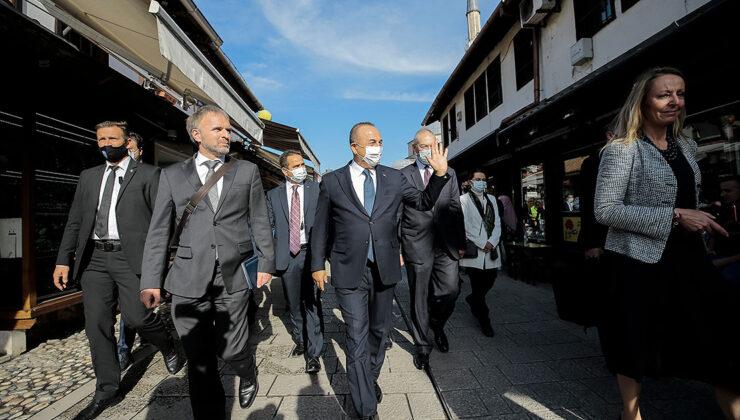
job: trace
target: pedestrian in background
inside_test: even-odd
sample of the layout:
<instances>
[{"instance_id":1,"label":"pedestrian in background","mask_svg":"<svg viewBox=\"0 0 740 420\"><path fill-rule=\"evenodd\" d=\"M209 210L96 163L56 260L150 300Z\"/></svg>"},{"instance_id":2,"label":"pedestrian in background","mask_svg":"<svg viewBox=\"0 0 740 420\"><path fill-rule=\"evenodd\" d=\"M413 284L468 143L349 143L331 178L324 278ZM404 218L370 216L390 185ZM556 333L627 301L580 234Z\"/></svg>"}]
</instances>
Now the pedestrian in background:
<instances>
[{"instance_id":1,"label":"pedestrian in background","mask_svg":"<svg viewBox=\"0 0 740 420\"><path fill-rule=\"evenodd\" d=\"M434 343L441 352L449 352L449 342L443 328L452 313L459 293L458 261L465 252L465 229L456 174L452 168L448 168L447 173L451 180L445 185L432 210L418 210L412 206L404 205L402 210L400 235L404 261L409 283L412 327L411 332L416 348L413 360L416 369L423 369L429 362L429 357ZM414 136L414 149L417 161L401 170L411 184L422 192L428 184L433 172L428 160L432 148L437 146L438 142L434 134L429 129L421 129ZM434 333L433 342L429 334L429 329Z\"/></svg>"},{"instance_id":2,"label":"pedestrian in background","mask_svg":"<svg viewBox=\"0 0 740 420\"><path fill-rule=\"evenodd\" d=\"M494 337L494 332L490 318L490 310L485 301L486 295L493 288L501 263L498 247L501 236L501 220L497 200L494 196L487 193L487 176L482 170L474 170L470 178L471 188L470 192L461 196L460 201L464 217L465 231L467 243L465 253L459 264L464 268L471 281L471 293L465 299L479 323L482 332L485 336Z\"/></svg>"},{"instance_id":3,"label":"pedestrian in background","mask_svg":"<svg viewBox=\"0 0 740 420\"><path fill-rule=\"evenodd\" d=\"M103 121L96 126L97 144L107 163L83 171L80 176L59 250L53 280L56 287L63 291L69 280L79 281L82 287L85 319L85 331L90 343L90 348L96 379L95 393L92 401L78 416L79 420L96 418L119 394L121 367L117 356L114 332L116 304L120 306L122 319L159 348L163 355L167 370L174 375L182 368L184 362L159 316L148 309L139 301L139 281L146 237L157 193L160 170L154 166L137 163L127 155L128 124L120 121Z\"/></svg>"},{"instance_id":4,"label":"pedestrian in background","mask_svg":"<svg viewBox=\"0 0 740 420\"><path fill-rule=\"evenodd\" d=\"M280 167L286 179L285 183L267 192L268 215L274 232L277 277L281 277L292 324L291 334L295 345L290 357L300 357L306 353L306 373L317 374L321 368L319 358L323 345L323 338L319 314L320 300L320 292L311 279L309 241L314 223L319 193L319 183L306 179L307 173L305 163L299 151L289 150L280 155ZM307 340L303 340L305 330Z\"/></svg>"},{"instance_id":5,"label":"pedestrian in background","mask_svg":"<svg viewBox=\"0 0 740 420\"><path fill-rule=\"evenodd\" d=\"M721 277L709 259L702 242L701 233L708 232L714 235L728 235L710 214L697 210L701 176L696 160L697 143L683 135L682 126L685 115L685 87L683 75L674 68L653 68L639 76L618 115L614 137L603 150L597 184L595 203L596 221L609 227L605 247L610 253L610 302L606 311L609 315L600 328L603 351L609 370L616 375L623 402L622 420L641 419L639 403L642 379L646 376L679 376L702 380L714 384L716 398L727 418L740 418L740 398L737 393L738 383L736 334L738 317L728 311L728 302L724 302Z\"/></svg>"},{"instance_id":6,"label":"pedestrian in background","mask_svg":"<svg viewBox=\"0 0 740 420\"><path fill-rule=\"evenodd\" d=\"M119 359L120 369L123 371L132 363L133 359L131 354L135 340L136 330L127 325L123 316L119 320L119 337L117 345L117 350ZM129 130L126 143L126 147L129 157L138 163L142 163L143 149L143 138L137 133ZM146 344L146 340L142 339L141 345Z\"/></svg>"}]
</instances>

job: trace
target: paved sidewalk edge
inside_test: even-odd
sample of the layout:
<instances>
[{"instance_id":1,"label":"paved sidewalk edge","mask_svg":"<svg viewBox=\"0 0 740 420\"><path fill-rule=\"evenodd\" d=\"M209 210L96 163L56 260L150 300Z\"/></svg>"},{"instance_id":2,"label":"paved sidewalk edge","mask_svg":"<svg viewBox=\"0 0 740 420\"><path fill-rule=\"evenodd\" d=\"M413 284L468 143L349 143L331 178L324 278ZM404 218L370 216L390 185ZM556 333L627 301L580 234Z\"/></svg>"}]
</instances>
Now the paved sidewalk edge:
<instances>
[{"instance_id":1,"label":"paved sidewalk edge","mask_svg":"<svg viewBox=\"0 0 740 420\"><path fill-rule=\"evenodd\" d=\"M79 388L32 416L29 420L51 420L55 419L60 415L90 395L95 392L95 387L96 379L93 378ZM139 360L144 360L159 350L155 346L149 345L137 352L137 356L141 355Z\"/></svg>"}]
</instances>

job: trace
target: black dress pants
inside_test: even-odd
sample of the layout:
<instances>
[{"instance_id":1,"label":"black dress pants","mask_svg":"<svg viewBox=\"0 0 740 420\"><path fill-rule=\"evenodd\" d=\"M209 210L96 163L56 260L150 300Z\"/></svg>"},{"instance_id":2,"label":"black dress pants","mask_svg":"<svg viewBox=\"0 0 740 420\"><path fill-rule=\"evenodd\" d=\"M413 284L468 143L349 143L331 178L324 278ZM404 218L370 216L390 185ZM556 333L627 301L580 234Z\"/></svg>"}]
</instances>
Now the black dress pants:
<instances>
[{"instance_id":1,"label":"black dress pants","mask_svg":"<svg viewBox=\"0 0 740 420\"><path fill-rule=\"evenodd\" d=\"M374 386L380 374L385 355L385 342L390 327L394 286L383 285L376 263L368 262L364 269L360 285L354 289L336 288L336 294L338 303L345 323L347 340L346 347L346 365L348 384L354 408L361 417L368 417L377 414L377 403Z\"/></svg>"},{"instance_id":2,"label":"black dress pants","mask_svg":"<svg viewBox=\"0 0 740 420\"><path fill-rule=\"evenodd\" d=\"M228 363L244 381L256 381L256 368L255 357L248 347L248 318L249 292L245 290L229 294L225 287L219 263L216 263L212 283L205 295L199 298L191 298L173 295L172 300L172 313L174 324L181 339L188 362L188 379L191 405L195 419L225 419L225 395L218 371L218 356Z\"/></svg>"},{"instance_id":3,"label":"black dress pants","mask_svg":"<svg viewBox=\"0 0 740 420\"><path fill-rule=\"evenodd\" d=\"M162 321L153 311L146 308L139 298L139 277L133 273L123 251L106 252L101 250L94 250L81 278L85 319L85 328L90 344L91 353L96 379L95 399L106 399L115 395L119 389L120 375L120 367L117 354L117 345L114 330L117 302L120 306L121 314L126 324L135 329L145 338L164 352L169 352L171 343L169 336Z\"/></svg>"},{"instance_id":4,"label":"black dress pants","mask_svg":"<svg viewBox=\"0 0 740 420\"><path fill-rule=\"evenodd\" d=\"M446 251L435 247L433 257L420 264L405 262L409 284L411 308L411 316L413 327L411 332L418 351L425 354L429 354L433 346L433 340L429 335L429 330L438 331L442 329L454 310L455 304L459 291L458 261L451 258Z\"/></svg>"},{"instance_id":5,"label":"black dress pants","mask_svg":"<svg viewBox=\"0 0 740 420\"><path fill-rule=\"evenodd\" d=\"M492 288L497 277L498 269L491 269L485 270L467 267L466 270L470 278L472 291L468 298L473 315L481 322L490 322L490 310L486 303L486 295Z\"/></svg>"},{"instance_id":6,"label":"black dress pants","mask_svg":"<svg viewBox=\"0 0 740 420\"><path fill-rule=\"evenodd\" d=\"M321 320L319 316L320 298L320 292L313 282L310 271L305 265L306 255L306 249L301 249L297 255L290 257L287 269L279 274L282 280L286 299L289 307L292 326L291 335L296 344L304 342L304 328L307 341L306 352L309 357L318 357L323 347L323 336L321 332Z\"/></svg>"}]
</instances>

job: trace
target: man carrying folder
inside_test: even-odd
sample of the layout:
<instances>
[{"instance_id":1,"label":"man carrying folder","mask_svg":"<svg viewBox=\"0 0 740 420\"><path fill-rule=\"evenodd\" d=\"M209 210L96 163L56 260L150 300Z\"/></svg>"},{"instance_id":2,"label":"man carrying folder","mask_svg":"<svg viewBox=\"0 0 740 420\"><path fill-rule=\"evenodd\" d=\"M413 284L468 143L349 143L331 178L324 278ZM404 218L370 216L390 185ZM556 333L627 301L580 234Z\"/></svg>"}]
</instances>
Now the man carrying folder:
<instances>
[{"instance_id":1,"label":"man carrying folder","mask_svg":"<svg viewBox=\"0 0 740 420\"><path fill-rule=\"evenodd\" d=\"M248 283L240 264L253 255L250 225L258 258L257 288L268 283L275 268L273 243L262 184L257 166L246 161L229 158L231 130L228 114L214 106L203 106L187 119L187 131L199 150L192 158L164 169L160 177L159 190L146 242L141 281L141 299L148 308L159 305L162 287L172 294L172 317L187 355L190 398L195 419L225 419L225 396L218 372L217 356L228 362L240 377L238 396L241 407L251 406L258 391L257 372L254 355L248 349ZM221 176L197 205L182 230L172 266L165 277L173 221L179 222L194 194L213 177Z\"/></svg>"}]
</instances>

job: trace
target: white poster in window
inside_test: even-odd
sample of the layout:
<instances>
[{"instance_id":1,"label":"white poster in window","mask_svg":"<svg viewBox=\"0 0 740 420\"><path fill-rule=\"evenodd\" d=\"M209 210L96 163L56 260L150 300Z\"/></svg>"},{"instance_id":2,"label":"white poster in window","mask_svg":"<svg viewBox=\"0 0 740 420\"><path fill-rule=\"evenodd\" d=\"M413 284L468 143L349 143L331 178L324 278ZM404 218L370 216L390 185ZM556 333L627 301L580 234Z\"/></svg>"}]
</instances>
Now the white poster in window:
<instances>
[{"instance_id":1,"label":"white poster in window","mask_svg":"<svg viewBox=\"0 0 740 420\"><path fill-rule=\"evenodd\" d=\"M22 231L22 218L6 218L4 219L0 219L0 258L22 258L22 239L21 235Z\"/></svg>"}]
</instances>

